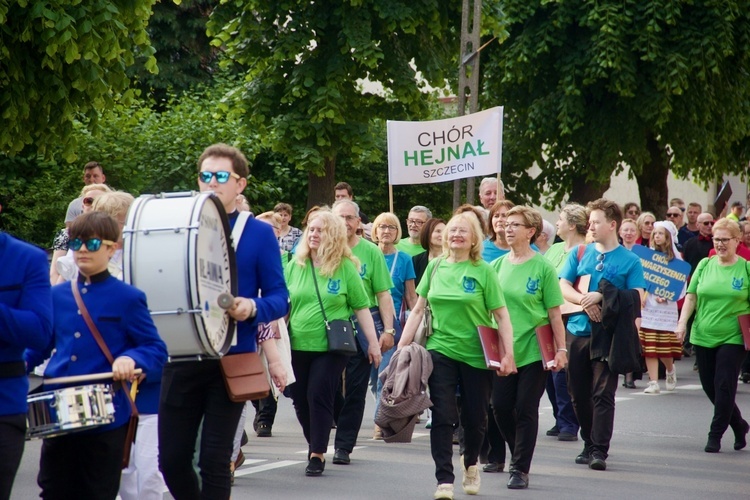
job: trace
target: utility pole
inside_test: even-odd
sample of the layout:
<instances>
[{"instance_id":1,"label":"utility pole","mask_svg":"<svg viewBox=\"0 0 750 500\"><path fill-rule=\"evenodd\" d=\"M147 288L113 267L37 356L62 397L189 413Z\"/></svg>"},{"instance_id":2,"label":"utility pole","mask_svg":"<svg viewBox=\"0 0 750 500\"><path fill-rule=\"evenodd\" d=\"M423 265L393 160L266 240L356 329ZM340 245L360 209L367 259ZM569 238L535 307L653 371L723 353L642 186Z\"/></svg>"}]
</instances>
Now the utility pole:
<instances>
[{"instance_id":1,"label":"utility pole","mask_svg":"<svg viewBox=\"0 0 750 500\"><path fill-rule=\"evenodd\" d=\"M463 0L461 30L461 59L459 69L458 102L458 116L475 113L478 107L479 63L481 12L482 0ZM475 185L474 178L467 178L466 202L474 205ZM454 180L453 205L454 211L461 203L461 180ZM466 107L467 96L469 101L469 110L467 114Z\"/></svg>"}]
</instances>

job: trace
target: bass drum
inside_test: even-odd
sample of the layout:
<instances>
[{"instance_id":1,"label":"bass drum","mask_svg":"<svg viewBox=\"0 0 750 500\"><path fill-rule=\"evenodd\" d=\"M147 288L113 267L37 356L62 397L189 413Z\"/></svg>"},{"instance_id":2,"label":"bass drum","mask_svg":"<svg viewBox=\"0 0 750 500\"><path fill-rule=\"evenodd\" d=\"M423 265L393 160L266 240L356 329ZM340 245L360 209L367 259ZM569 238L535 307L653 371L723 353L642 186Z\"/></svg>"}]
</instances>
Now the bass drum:
<instances>
[{"instance_id":1,"label":"bass drum","mask_svg":"<svg viewBox=\"0 0 750 500\"><path fill-rule=\"evenodd\" d=\"M221 293L229 293L236 297L237 283L235 256L230 240L230 229L225 211L219 200L211 193L186 192L139 196L131 206L123 233L123 280L145 292L153 320L168 349L170 360L212 358L220 357L231 348L236 323L216 302Z\"/></svg>"}]
</instances>

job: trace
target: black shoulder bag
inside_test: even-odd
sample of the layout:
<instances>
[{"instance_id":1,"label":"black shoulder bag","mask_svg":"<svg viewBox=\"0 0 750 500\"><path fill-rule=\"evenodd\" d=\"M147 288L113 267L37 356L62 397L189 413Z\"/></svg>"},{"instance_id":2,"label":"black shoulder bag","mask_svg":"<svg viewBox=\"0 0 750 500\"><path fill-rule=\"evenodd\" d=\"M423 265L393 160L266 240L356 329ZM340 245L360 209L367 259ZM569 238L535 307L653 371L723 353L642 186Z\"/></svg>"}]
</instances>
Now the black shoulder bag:
<instances>
[{"instance_id":1,"label":"black shoulder bag","mask_svg":"<svg viewBox=\"0 0 750 500\"><path fill-rule=\"evenodd\" d=\"M315 287L317 296L325 324L328 343L328 352L349 356L356 354L357 350L354 335L354 329L350 320L328 320L325 311L319 291L315 269L311 258L310 260L312 277Z\"/></svg>"}]
</instances>

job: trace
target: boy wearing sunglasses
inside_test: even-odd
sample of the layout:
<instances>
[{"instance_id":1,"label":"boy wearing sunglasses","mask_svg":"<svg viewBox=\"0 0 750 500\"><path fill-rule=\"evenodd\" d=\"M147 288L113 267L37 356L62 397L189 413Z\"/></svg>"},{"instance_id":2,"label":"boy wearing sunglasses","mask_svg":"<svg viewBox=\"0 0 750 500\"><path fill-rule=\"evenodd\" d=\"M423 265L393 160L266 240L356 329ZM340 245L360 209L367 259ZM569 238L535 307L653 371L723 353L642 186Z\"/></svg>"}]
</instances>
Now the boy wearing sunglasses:
<instances>
[{"instance_id":1,"label":"boy wearing sunglasses","mask_svg":"<svg viewBox=\"0 0 750 500\"><path fill-rule=\"evenodd\" d=\"M114 360L110 363L86 323L74 296L70 283L59 284L52 289L54 339L46 348L26 351L27 370L31 370L55 350L45 370L45 378L113 372L114 381L134 381L136 368L141 368L145 377L158 372L167 359L167 347L159 336L150 314L144 292L108 274L108 265L120 233L119 223L104 212L92 212L78 216L70 226L70 244L79 272L74 284L78 289L84 304ZM90 430L45 438L42 445L38 482L44 498L115 498L118 493L124 448L131 409L126 393L116 383L113 388L114 422ZM60 387L46 385L44 390L52 390Z\"/></svg>"},{"instance_id":2,"label":"boy wearing sunglasses","mask_svg":"<svg viewBox=\"0 0 750 500\"><path fill-rule=\"evenodd\" d=\"M229 498L231 486L230 464L234 438L244 404L232 402L228 397L218 358L167 364L164 369L159 414L159 463L167 486L174 498L209 498L219 500ZM256 337L259 323L268 323L284 316L288 310L288 294L282 271L278 242L271 226L249 216L236 247L238 295L228 313L238 322L236 343L227 354L255 352L257 348ZM228 215L230 225L233 229L239 218L235 199L246 189L249 170L247 159L237 148L223 144L215 144L207 148L198 160L198 185L201 192L212 191L222 204ZM266 352L273 381L286 381L286 373L274 349L275 342L269 342ZM201 421L203 427L199 452L200 482L191 464Z\"/></svg>"},{"instance_id":3,"label":"boy wearing sunglasses","mask_svg":"<svg viewBox=\"0 0 750 500\"><path fill-rule=\"evenodd\" d=\"M561 289L566 300L583 306L585 312L571 315L566 326L569 363L568 370L568 386L575 411L581 427L580 431L584 444L584 449L575 459L575 463L588 465L592 470L606 470L606 461L614 424L615 394L619 374L610 371L605 355L592 358L591 322L601 322L603 295L597 291L600 287L600 280L605 279L620 290L638 290L641 300L646 286L640 258L620 245L617 237L623 214L616 203L602 198L588 204L589 220L589 232L594 241L586 247L579 261L578 252L572 251L559 274ZM589 290L581 294L573 288L573 284L578 276L591 275Z\"/></svg>"}]
</instances>

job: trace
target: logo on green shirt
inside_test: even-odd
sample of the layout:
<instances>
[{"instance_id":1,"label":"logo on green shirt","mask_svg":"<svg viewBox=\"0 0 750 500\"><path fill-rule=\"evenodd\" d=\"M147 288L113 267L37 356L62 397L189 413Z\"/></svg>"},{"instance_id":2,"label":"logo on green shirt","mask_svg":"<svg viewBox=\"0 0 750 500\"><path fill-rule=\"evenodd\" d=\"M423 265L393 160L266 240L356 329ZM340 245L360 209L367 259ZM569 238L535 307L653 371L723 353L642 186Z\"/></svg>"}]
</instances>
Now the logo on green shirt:
<instances>
[{"instance_id":1,"label":"logo on green shirt","mask_svg":"<svg viewBox=\"0 0 750 500\"><path fill-rule=\"evenodd\" d=\"M367 273L367 265L366 263L362 263L361 265L360 276L364 280Z\"/></svg>"},{"instance_id":2,"label":"logo on green shirt","mask_svg":"<svg viewBox=\"0 0 750 500\"><path fill-rule=\"evenodd\" d=\"M536 293L539 289L540 282L540 278L533 280L530 276L527 280L526 289L526 293L533 295L537 294Z\"/></svg>"},{"instance_id":3,"label":"logo on green shirt","mask_svg":"<svg viewBox=\"0 0 750 500\"><path fill-rule=\"evenodd\" d=\"M475 293L477 284L475 279L471 277L468 277L464 276L462 282L463 288L465 293Z\"/></svg>"},{"instance_id":4,"label":"logo on green shirt","mask_svg":"<svg viewBox=\"0 0 750 500\"><path fill-rule=\"evenodd\" d=\"M341 279L335 280L331 278L329 278L327 286L327 290L329 294L338 294L340 290L341 286Z\"/></svg>"},{"instance_id":5,"label":"logo on green shirt","mask_svg":"<svg viewBox=\"0 0 750 500\"><path fill-rule=\"evenodd\" d=\"M744 278L737 278L733 277L732 280L732 286L733 290L740 291L742 288L744 282Z\"/></svg>"}]
</instances>

